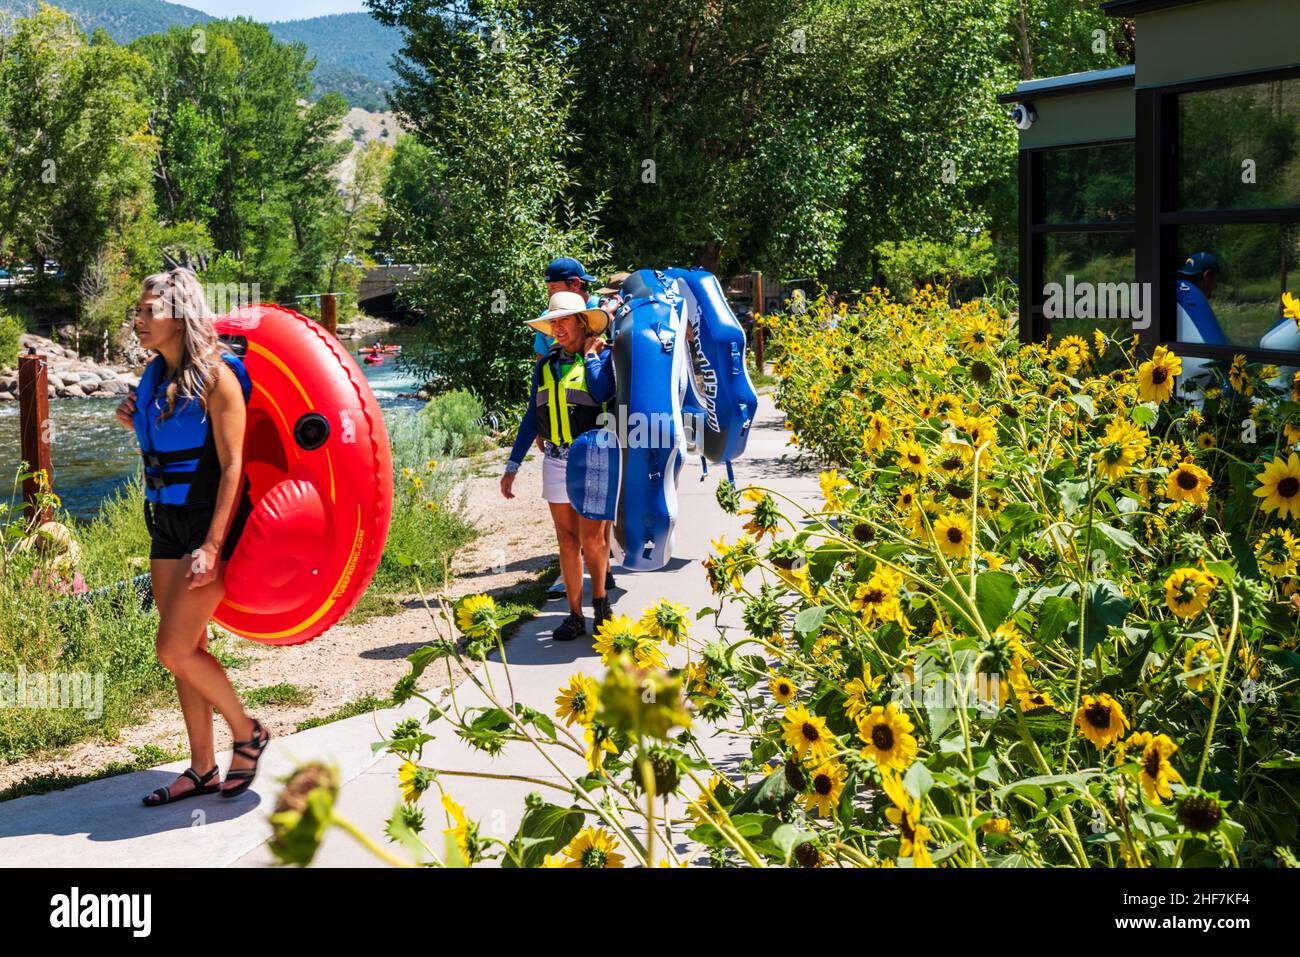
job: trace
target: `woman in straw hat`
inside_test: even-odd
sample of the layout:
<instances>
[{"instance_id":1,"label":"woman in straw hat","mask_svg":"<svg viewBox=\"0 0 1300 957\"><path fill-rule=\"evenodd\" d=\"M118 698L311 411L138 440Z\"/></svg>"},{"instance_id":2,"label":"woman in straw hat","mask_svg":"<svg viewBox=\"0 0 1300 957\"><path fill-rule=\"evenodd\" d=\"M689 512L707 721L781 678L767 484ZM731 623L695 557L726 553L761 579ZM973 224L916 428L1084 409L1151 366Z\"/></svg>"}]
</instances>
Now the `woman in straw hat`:
<instances>
[{"instance_id":1,"label":"woman in straw hat","mask_svg":"<svg viewBox=\"0 0 1300 957\"><path fill-rule=\"evenodd\" d=\"M553 634L555 640L572 640L587 634L582 604L583 561L591 578L595 630L612 615L605 585L609 554L606 522L584 519L570 504L566 486L566 463L569 446L578 435L598 427L598 420L615 394L613 367L603 334L609 323L609 314L598 308L588 308L586 299L578 293L563 291L552 294L547 312L527 324L556 340L547 354L539 358L533 370L530 398L500 484L503 497L512 498L515 475L530 445L539 435L543 440L543 493L555 525L563 579L570 613Z\"/></svg>"}]
</instances>

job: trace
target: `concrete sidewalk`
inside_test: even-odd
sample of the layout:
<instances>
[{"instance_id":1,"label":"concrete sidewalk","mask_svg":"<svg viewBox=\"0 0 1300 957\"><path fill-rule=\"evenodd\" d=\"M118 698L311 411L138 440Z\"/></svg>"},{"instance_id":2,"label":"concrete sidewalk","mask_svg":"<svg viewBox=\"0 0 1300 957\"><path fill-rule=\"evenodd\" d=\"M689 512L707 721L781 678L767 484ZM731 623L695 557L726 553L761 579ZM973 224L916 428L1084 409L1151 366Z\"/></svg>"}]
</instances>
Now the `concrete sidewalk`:
<instances>
[{"instance_id":1,"label":"concrete sidewalk","mask_svg":"<svg viewBox=\"0 0 1300 957\"><path fill-rule=\"evenodd\" d=\"M305 760L319 759L337 764L343 782L337 810L384 846L383 826L400 800L396 757L373 754L371 746L405 716L425 717L428 705L416 700L401 707L360 716L273 740L263 760L255 788L229 802L212 795L153 810L141 806L139 797L175 778L187 761L89 783L68 790L0 803L0 866L147 867L170 866L263 866L275 862L265 844L270 829L267 820L279 789L277 780ZM687 462L681 474L674 558L666 569L645 574L616 570L618 587L612 594L615 612L636 616L663 596L686 605L693 613L714 602L701 563L718 537L736 539L745 519L721 512L713 495L726 470L714 467L702 478L699 457ZM525 622L506 647L515 699L552 715L556 694L574 672L604 673L590 640L556 644L549 635L567 611L562 600L552 600L535 619ZM780 458L795 453L769 396L763 396L745 457L735 465L738 485L753 481L813 506L819 499L816 471L800 471ZM571 801L561 791L529 783L443 775L442 784L486 834L507 839L517 830L527 792L539 790L548 801L566 805ZM443 723L427 728L437 739L426 744L421 764L438 769L520 775L560 784L563 778L531 745L512 744L494 758L470 748ZM382 864L348 835L333 829L326 837L314 862L316 866L361 866ZM743 739L711 735L710 726L700 723L696 730L709 754L728 764L744 757ZM435 798L425 796L426 840L439 849L443 814ZM503 699L508 695L504 669L495 659L479 670ZM455 691L461 709L489 703L468 680ZM579 757L551 749L565 772L580 777L585 766ZM739 627L739 615L731 609L722 618L723 627ZM692 625L697 636L714 625L710 619ZM680 649L671 649L676 665L685 659ZM540 501L537 521L547 520Z\"/></svg>"}]
</instances>

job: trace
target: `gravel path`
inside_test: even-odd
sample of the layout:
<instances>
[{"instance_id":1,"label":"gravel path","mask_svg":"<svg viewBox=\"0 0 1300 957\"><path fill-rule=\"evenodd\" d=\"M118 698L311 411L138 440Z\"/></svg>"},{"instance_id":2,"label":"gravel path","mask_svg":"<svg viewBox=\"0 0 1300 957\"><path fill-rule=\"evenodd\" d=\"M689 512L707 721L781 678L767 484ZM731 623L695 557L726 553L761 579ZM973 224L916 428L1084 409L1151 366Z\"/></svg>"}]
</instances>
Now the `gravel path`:
<instances>
[{"instance_id":1,"label":"gravel path","mask_svg":"<svg viewBox=\"0 0 1300 957\"><path fill-rule=\"evenodd\" d=\"M212 645L247 661L229 673L240 691L288 683L311 692L311 701L306 704L249 708L275 736L290 734L306 719L331 715L346 704L371 696L384 700L409 667L405 657L436 635L430 615L417 594L392 596L408 607L398 614L373 618L358 624L339 624L308 644L289 648L269 647L227 636ZM467 517L480 531L479 537L458 554L452 568L456 576L445 593L452 598L481 591L498 596L535 580L542 571L556 562L554 532L541 496L540 463L534 455L519 472L513 501L502 498L497 485L507 450L494 450L463 464L467 474ZM134 761L133 747L152 745L173 753L189 753L181 713L173 698L154 708L144 722L122 730L115 740L89 740L65 749L0 766L0 790L35 775L90 775L112 763ZM447 683L447 669L439 666L426 672L424 687L436 689ZM216 751L229 748L230 737L224 721L216 720ZM457 671L452 674L457 684L465 676Z\"/></svg>"}]
</instances>

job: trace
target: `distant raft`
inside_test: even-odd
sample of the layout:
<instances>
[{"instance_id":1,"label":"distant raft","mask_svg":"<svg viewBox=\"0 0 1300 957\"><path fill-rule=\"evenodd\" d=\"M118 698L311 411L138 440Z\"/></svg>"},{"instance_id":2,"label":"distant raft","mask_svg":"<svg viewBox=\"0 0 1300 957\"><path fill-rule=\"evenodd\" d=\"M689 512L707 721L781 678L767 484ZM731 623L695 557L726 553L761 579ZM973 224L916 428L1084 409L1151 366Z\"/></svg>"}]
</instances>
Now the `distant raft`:
<instances>
[{"instance_id":1,"label":"distant raft","mask_svg":"<svg viewBox=\"0 0 1300 957\"><path fill-rule=\"evenodd\" d=\"M215 322L217 332L242 360L251 380L243 459L254 507L225 573L225 597L212 617L221 627L251 640L270 645L299 645L320 635L350 611L368 587L384 550L392 512L392 467L390 445L381 410L359 366L335 338L310 319L277 306L259 305L239 309Z\"/></svg>"}]
</instances>

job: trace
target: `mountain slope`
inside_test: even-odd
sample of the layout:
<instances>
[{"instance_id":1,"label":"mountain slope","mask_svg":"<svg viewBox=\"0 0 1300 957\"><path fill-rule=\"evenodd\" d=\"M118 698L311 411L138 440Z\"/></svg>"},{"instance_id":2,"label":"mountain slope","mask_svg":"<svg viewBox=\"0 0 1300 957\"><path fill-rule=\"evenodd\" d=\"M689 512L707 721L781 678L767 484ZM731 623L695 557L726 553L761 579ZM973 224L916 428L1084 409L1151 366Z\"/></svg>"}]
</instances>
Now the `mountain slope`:
<instances>
[{"instance_id":1,"label":"mountain slope","mask_svg":"<svg viewBox=\"0 0 1300 957\"><path fill-rule=\"evenodd\" d=\"M283 42L303 42L318 62L315 77L319 92L337 91L346 97L351 105L374 111L385 109L384 94L395 79L389 63L402 44L399 32L378 23L365 13L349 13L267 24L273 35ZM117 43L127 43L139 37L175 27L206 23L216 19L198 10L162 0L60 0L55 4L73 14L87 32L102 27ZM35 10L37 0L0 0L0 11L26 15Z\"/></svg>"}]
</instances>

